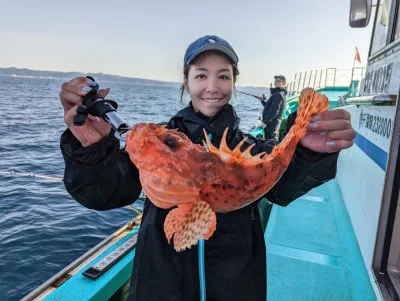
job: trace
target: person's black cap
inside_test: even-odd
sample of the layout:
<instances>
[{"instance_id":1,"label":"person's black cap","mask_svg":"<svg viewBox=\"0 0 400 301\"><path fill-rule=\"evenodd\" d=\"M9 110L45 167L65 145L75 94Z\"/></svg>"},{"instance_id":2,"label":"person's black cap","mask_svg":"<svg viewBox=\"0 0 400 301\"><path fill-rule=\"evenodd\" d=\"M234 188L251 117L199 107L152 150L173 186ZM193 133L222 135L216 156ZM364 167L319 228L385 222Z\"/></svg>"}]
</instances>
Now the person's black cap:
<instances>
[{"instance_id":1,"label":"person's black cap","mask_svg":"<svg viewBox=\"0 0 400 301\"><path fill-rule=\"evenodd\" d=\"M275 81L276 80L280 80L286 82L286 80L285 76L281 75L278 75L274 76Z\"/></svg>"}]
</instances>

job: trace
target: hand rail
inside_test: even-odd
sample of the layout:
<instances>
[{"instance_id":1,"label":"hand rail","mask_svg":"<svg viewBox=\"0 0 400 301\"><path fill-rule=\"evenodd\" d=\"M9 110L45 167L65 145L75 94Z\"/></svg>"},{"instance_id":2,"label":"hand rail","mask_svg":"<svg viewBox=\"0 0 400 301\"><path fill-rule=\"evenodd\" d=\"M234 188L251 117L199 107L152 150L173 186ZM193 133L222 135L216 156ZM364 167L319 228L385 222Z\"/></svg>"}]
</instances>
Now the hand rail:
<instances>
[{"instance_id":1,"label":"hand rail","mask_svg":"<svg viewBox=\"0 0 400 301\"><path fill-rule=\"evenodd\" d=\"M346 99L342 97L339 100L340 105L381 105L392 106L396 104L397 95L383 94L377 94L375 95L370 95L355 97L348 98Z\"/></svg>"},{"instance_id":2,"label":"hand rail","mask_svg":"<svg viewBox=\"0 0 400 301\"><path fill-rule=\"evenodd\" d=\"M295 75L293 81L287 82L288 92L288 96L292 96L301 92L304 88L309 87L316 89L319 88L323 88L329 86L350 86L354 79L360 81L364 77L366 68L362 67L354 67L350 69L342 69L332 68L309 70L297 73ZM272 83L270 85L272 88Z\"/></svg>"}]
</instances>

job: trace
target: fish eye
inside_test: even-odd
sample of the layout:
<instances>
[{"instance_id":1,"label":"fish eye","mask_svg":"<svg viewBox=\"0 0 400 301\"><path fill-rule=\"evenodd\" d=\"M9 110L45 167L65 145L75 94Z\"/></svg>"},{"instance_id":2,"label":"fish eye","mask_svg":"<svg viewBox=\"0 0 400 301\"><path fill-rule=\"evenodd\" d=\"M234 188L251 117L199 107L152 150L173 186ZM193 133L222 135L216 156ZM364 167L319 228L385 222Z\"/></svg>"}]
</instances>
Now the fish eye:
<instances>
[{"instance_id":1,"label":"fish eye","mask_svg":"<svg viewBox=\"0 0 400 301\"><path fill-rule=\"evenodd\" d=\"M178 148L180 143L175 138L171 136L167 136L164 142L164 143L172 149L174 149Z\"/></svg>"}]
</instances>

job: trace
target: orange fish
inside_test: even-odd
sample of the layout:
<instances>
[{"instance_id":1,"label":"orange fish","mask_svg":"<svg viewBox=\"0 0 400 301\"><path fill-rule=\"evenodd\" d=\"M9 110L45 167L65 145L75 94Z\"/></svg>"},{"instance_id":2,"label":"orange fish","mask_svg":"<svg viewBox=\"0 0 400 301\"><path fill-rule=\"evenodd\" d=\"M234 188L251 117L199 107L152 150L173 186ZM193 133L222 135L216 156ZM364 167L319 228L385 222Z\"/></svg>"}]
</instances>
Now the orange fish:
<instances>
[{"instance_id":1,"label":"orange fish","mask_svg":"<svg viewBox=\"0 0 400 301\"><path fill-rule=\"evenodd\" d=\"M297 144L303 138L307 131L307 125L312 117L316 114L328 110L328 98L310 88L305 88L300 96L296 121L283 140L268 154L262 153L252 156L250 152L252 145L242 152L240 150L246 139L242 140L233 150L229 149L226 140L228 129L224 132L219 149L213 146L205 132L206 141L203 146L192 143L186 135L176 130L169 130L160 125L143 123L136 124L128 134L126 148L131 160L139 170L142 187L147 196L157 207L165 209L176 207L168 213L164 225L164 229L168 243L173 238L174 248L179 252L194 245L202 238L207 239L211 237L216 228L217 221L215 212L226 212L233 211L248 205L266 194L277 182L289 165Z\"/></svg>"}]
</instances>

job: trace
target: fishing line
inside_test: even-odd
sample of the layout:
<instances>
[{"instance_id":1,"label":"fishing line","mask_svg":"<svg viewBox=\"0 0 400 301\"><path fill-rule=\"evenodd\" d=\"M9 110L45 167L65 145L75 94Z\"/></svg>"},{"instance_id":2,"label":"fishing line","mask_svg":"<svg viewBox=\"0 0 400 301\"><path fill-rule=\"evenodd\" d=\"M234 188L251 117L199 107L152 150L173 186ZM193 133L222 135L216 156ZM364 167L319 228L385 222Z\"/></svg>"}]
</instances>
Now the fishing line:
<instances>
[{"instance_id":1,"label":"fishing line","mask_svg":"<svg viewBox=\"0 0 400 301\"><path fill-rule=\"evenodd\" d=\"M5 175L24 176L38 178L48 179L56 181L63 181L63 177L59 176L52 176L34 173L32 172L18 172L14 170L0 170L0 175ZM139 210L129 205L125 206L125 208L126 208L136 212L137 214L141 214L143 213ZM137 198L140 200L144 200L147 198L146 197L143 191L142 191L141 195Z\"/></svg>"},{"instance_id":2,"label":"fishing line","mask_svg":"<svg viewBox=\"0 0 400 301\"><path fill-rule=\"evenodd\" d=\"M0 170L0 174L7 175L27 176L29 177L42 178L60 181L64 180L63 179L63 177L59 176L52 176L34 173L32 172L26 173L28 172L18 172L14 170Z\"/></svg>"},{"instance_id":3,"label":"fishing line","mask_svg":"<svg viewBox=\"0 0 400 301\"><path fill-rule=\"evenodd\" d=\"M238 93L239 93L250 96L257 98L259 101L260 99L260 97L253 94L248 93L239 91L235 91Z\"/></svg>"}]
</instances>

